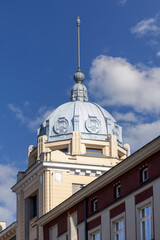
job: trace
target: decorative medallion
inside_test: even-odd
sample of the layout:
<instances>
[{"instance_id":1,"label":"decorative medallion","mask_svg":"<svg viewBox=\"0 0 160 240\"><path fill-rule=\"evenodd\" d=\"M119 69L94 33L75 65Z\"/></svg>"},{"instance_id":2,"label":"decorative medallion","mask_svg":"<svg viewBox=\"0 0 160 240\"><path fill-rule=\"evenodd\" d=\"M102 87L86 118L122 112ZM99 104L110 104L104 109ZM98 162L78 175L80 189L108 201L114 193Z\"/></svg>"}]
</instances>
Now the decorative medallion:
<instances>
[{"instance_id":1,"label":"decorative medallion","mask_svg":"<svg viewBox=\"0 0 160 240\"><path fill-rule=\"evenodd\" d=\"M69 123L67 119L64 117L60 117L62 118L59 118L56 122L54 126L54 131L59 134L63 134L67 132L69 127Z\"/></svg>"},{"instance_id":2,"label":"decorative medallion","mask_svg":"<svg viewBox=\"0 0 160 240\"><path fill-rule=\"evenodd\" d=\"M89 117L86 121L86 129L91 133L98 133L100 130L100 121L96 118L98 117L90 116Z\"/></svg>"}]
</instances>

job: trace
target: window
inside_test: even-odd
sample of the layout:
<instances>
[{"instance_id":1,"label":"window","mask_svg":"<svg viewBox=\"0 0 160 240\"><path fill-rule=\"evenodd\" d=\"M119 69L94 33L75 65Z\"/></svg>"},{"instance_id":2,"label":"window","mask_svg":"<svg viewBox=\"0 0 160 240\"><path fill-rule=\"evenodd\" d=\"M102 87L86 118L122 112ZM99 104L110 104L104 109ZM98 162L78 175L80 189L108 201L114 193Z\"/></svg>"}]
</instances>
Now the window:
<instances>
[{"instance_id":1,"label":"window","mask_svg":"<svg viewBox=\"0 0 160 240\"><path fill-rule=\"evenodd\" d=\"M65 149L61 149L59 150L65 153L68 153L68 148L63 148Z\"/></svg>"},{"instance_id":2,"label":"window","mask_svg":"<svg viewBox=\"0 0 160 240\"><path fill-rule=\"evenodd\" d=\"M114 240L124 240L125 238L125 232L124 223L124 219L122 219L114 223Z\"/></svg>"},{"instance_id":3,"label":"window","mask_svg":"<svg viewBox=\"0 0 160 240\"><path fill-rule=\"evenodd\" d=\"M141 181L142 183L148 180L148 168L144 168L146 169L142 169L141 172Z\"/></svg>"},{"instance_id":4,"label":"window","mask_svg":"<svg viewBox=\"0 0 160 240\"><path fill-rule=\"evenodd\" d=\"M90 148L86 148L86 153L93 153L98 154L102 154L102 149L98 149Z\"/></svg>"},{"instance_id":5,"label":"window","mask_svg":"<svg viewBox=\"0 0 160 240\"><path fill-rule=\"evenodd\" d=\"M120 197L121 195L121 185L119 183L116 187L115 185L114 191L114 195L115 199Z\"/></svg>"},{"instance_id":6,"label":"window","mask_svg":"<svg viewBox=\"0 0 160 240\"><path fill-rule=\"evenodd\" d=\"M95 199L91 200L91 210L92 212L96 212L97 210L97 204L98 202L96 197Z\"/></svg>"},{"instance_id":7,"label":"window","mask_svg":"<svg viewBox=\"0 0 160 240\"><path fill-rule=\"evenodd\" d=\"M68 217L68 239L78 240L77 231L77 212L74 213Z\"/></svg>"},{"instance_id":8,"label":"window","mask_svg":"<svg viewBox=\"0 0 160 240\"><path fill-rule=\"evenodd\" d=\"M91 234L91 240L100 240L100 232L98 231L95 233Z\"/></svg>"},{"instance_id":9,"label":"window","mask_svg":"<svg viewBox=\"0 0 160 240\"><path fill-rule=\"evenodd\" d=\"M37 216L37 195L36 195L32 197L30 197L30 219L31 219Z\"/></svg>"},{"instance_id":10,"label":"window","mask_svg":"<svg viewBox=\"0 0 160 240\"><path fill-rule=\"evenodd\" d=\"M151 224L152 212L151 205L149 205L145 207L140 209L140 228L141 240L151 240Z\"/></svg>"},{"instance_id":11,"label":"window","mask_svg":"<svg viewBox=\"0 0 160 240\"><path fill-rule=\"evenodd\" d=\"M85 185L81 184L78 184L72 183L72 194L73 194L83 188Z\"/></svg>"},{"instance_id":12,"label":"window","mask_svg":"<svg viewBox=\"0 0 160 240\"><path fill-rule=\"evenodd\" d=\"M56 240L57 238L58 231L57 230L57 225L53 226L51 229L50 227L49 234L49 240Z\"/></svg>"}]
</instances>

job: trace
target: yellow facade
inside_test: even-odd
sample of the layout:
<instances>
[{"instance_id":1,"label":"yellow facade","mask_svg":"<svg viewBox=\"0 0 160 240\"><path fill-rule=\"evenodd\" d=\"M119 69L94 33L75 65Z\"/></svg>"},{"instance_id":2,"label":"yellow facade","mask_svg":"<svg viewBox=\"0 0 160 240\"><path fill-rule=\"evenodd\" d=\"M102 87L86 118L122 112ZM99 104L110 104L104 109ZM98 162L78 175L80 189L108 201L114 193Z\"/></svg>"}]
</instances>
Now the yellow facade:
<instances>
[{"instance_id":1,"label":"yellow facade","mask_svg":"<svg viewBox=\"0 0 160 240\"><path fill-rule=\"evenodd\" d=\"M47 142L47 136L42 136L38 138L38 143L37 147L31 146L29 147L28 158L28 168L25 173L18 173L18 180L16 184L12 189L17 195L17 240L23 240L27 239L32 240L39 239L43 239L42 230L39 228L37 232L37 227L34 223L37 219L58 205L73 194L75 192L83 187L121 161L129 155L129 147L126 148L120 147L117 143L116 135L109 135L110 141L102 141L81 139L81 135L80 132L73 132L72 139L63 141L51 142ZM36 205L38 209L36 215L32 217L29 212L32 207L32 203L30 202L37 200ZM88 153L86 149L97 149L101 152ZM63 152L63 149L68 149L67 152Z\"/></svg>"}]
</instances>

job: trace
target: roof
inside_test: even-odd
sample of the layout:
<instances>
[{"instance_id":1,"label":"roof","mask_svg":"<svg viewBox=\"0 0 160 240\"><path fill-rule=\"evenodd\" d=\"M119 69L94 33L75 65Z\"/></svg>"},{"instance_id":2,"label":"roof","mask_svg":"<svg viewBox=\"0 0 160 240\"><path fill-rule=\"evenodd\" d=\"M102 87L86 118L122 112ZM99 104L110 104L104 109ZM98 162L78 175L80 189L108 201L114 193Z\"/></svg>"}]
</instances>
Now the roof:
<instances>
[{"instance_id":1,"label":"roof","mask_svg":"<svg viewBox=\"0 0 160 240\"><path fill-rule=\"evenodd\" d=\"M11 231L11 234L14 236L16 233L17 222L14 222L11 224L1 232L0 233L0 238L1 240L1 236L3 240L3 236L9 232ZM15 231L13 231L14 228Z\"/></svg>"},{"instance_id":2,"label":"roof","mask_svg":"<svg viewBox=\"0 0 160 240\"><path fill-rule=\"evenodd\" d=\"M72 102L68 102L60 106L53 111L44 122L40 129L38 131L38 136L47 135L49 143L51 141L66 140L71 139L73 131L81 131L81 138L85 139L100 140L107 140L107 135L112 134L117 136L118 142L121 146L122 142L122 128L118 125L116 121L109 112L108 112L96 103L80 101L74 101Z\"/></svg>"}]
</instances>

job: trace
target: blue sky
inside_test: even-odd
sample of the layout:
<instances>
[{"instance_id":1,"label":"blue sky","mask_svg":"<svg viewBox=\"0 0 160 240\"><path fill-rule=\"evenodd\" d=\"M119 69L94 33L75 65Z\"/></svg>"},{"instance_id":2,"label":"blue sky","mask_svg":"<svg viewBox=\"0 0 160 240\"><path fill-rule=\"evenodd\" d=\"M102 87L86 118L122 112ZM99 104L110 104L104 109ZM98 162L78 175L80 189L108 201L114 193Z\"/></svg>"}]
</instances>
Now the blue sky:
<instances>
[{"instance_id":1,"label":"blue sky","mask_svg":"<svg viewBox=\"0 0 160 240\"><path fill-rule=\"evenodd\" d=\"M160 4L159 0L104 0L98 1L94 0L76 1L78 0L60 1L50 0L46 1L38 0L29 0L25 2L18 0L0 1L0 75L1 83L0 100L1 120L0 149L0 183L1 189L0 204L0 219L11 223L15 218L15 203L14 196L9 189L15 182L15 177L18 170L25 170L27 166L27 158L28 146L37 143L36 130L50 111L70 99L70 92L74 83L73 75L77 68L77 30L75 22L79 14L81 21L81 66L86 78L85 83L89 92L89 100L99 103L115 117L119 124L123 126L124 143L129 143L133 152L158 135L160 130L160 105Z\"/></svg>"}]
</instances>

